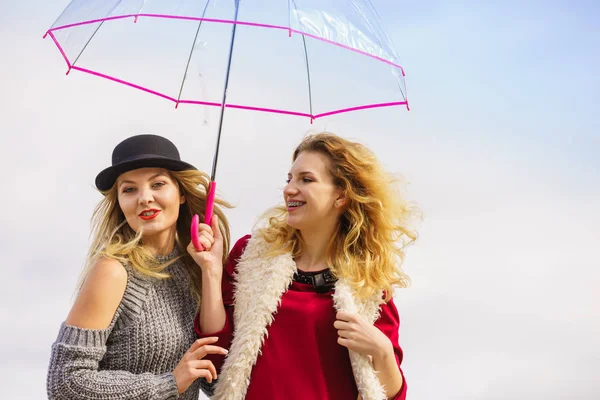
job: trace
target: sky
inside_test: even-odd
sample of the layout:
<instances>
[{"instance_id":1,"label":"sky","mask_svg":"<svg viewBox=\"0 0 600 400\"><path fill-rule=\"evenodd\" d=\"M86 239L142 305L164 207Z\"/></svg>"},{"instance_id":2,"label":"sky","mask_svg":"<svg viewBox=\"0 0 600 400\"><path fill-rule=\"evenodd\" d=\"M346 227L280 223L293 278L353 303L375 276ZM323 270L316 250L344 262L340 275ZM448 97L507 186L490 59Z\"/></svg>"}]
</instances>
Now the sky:
<instances>
[{"instance_id":1,"label":"sky","mask_svg":"<svg viewBox=\"0 0 600 400\"><path fill-rule=\"evenodd\" d=\"M385 108L327 117L311 123L305 118L227 110L217 177L220 194L236 206L228 214L234 240L250 231L258 215L279 201L294 147L306 133L327 130L367 144L389 169L406 180L406 197L420 206L424 215L418 241L408 250L404 268L414 283L394 296L401 316L400 343L406 355L403 364L411 399L442 400L558 399L589 400L600 397L600 296L596 287L600 277L600 262L597 255L600 239L600 117L600 52L600 6L590 1L424 1L372 0L404 66L411 109ZM45 399L45 381L51 345L69 310L89 242L89 218L100 197L92 185L97 172L109 165L112 148L125 137L140 133L164 134L179 146L183 159L206 171L211 169L219 109L189 106L176 109L166 100L80 73L65 75L66 65L50 40L41 37L69 2L0 1L0 141L3 190L0 200L0 251L3 255L1 301L0 382L2 398ZM266 59L281 41L256 32L268 45L249 48L261 42L242 29L239 62L232 67L232 96L240 100L288 105L307 104L299 72L302 58ZM364 60L341 67L339 59L329 61L319 44L307 42L315 63L315 106L326 108L368 96L388 95L389 86L379 88L384 74ZM126 58L130 51L109 35L98 40L103 51L114 51L114 58L90 52L89 63L125 60L125 70L152 78L150 55ZM223 67L193 62L198 77L220 72ZM219 93L218 79L196 82L198 90ZM220 51L218 38L201 42L198 52ZM161 41L153 38L138 50L159 48Z\"/></svg>"}]
</instances>

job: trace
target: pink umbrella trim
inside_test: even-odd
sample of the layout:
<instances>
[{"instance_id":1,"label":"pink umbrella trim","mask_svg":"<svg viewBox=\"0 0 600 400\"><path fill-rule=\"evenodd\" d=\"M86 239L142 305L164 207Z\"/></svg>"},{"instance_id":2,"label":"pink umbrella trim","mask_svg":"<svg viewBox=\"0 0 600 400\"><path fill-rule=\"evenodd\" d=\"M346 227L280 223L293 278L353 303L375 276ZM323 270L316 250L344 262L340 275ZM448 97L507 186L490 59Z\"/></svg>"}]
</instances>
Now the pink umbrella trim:
<instances>
[{"instance_id":1,"label":"pink umbrella trim","mask_svg":"<svg viewBox=\"0 0 600 400\"><path fill-rule=\"evenodd\" d=\"M240 21L207 18L152 14L132 14L127 15L108 17L59 26L48 30L43 37L50 36L62 55L68 67L67 75L71 70L75 70L113 81L160 97L174 102L177 108L179 104L190 104L221 107L221 103L192 100L179 100L154 90L102 73L78 66L72 65L53 32L78 26L126 18L148 17L200 21L235 24L283 30L296 33L329 43L375 59L400 69L403 76L405 76L404 70L401 66L390 61L354 48L318 36L282 26ZM295 111L234 104L225 104L225 107L230 108L308 117L313 120L327 116L366 109L404 105L409 110L408 100L395 102L376 103L335 110L314 115L307 113Z\"/></svg>"},{"instance_id":2,"label":"pink umbrella trim","mask_svg":"<svg viewBox=\"0 0 600 400\"><path fill-rule=\"evenodd\" d=\"M338 46L346 49L369 57L401 69L403 76L405 75L402 66L386 59L340 43L288 27L276 25L257 23L251 22L209 18L183 16L160 14L128 14L130 15L113 16L74 23L51 28L48 32L56 31L78 26L126 18L135 18L144 17L186 20L233 24L259 27L283 30L296 33Z\"/></svg>"}]
</instances>

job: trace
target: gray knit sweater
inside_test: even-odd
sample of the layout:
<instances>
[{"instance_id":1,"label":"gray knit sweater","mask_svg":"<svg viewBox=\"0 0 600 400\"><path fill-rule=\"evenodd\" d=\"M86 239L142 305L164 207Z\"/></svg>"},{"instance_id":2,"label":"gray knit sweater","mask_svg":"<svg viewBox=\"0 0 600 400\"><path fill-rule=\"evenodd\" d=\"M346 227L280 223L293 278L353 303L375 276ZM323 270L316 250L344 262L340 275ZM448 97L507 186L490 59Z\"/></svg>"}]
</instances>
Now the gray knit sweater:
<instances>
[{"instance_id":1,"label":"gray knit sweater","mask_svg":"<svg viewBox=\"0 0 600 400\"><path fill-rule=\"evenodd\" d=\"M176 383L172 372L184 354L196 339L193 323L197 304L190 292L190 276L182 260L177 260L165 270L172 277L165 279L143 277L127 265L128 280L124 295L109 327L102 330L89 330L62 324L52 350L47 380L48 399L108 399L112 400L127 399L198 399L200 386L209 389L204 379L199 379L184 393L178 397ZM171 255L159 258L160 263L175 257L180 253L176 249Z\"/></svg>"}]
</instances>

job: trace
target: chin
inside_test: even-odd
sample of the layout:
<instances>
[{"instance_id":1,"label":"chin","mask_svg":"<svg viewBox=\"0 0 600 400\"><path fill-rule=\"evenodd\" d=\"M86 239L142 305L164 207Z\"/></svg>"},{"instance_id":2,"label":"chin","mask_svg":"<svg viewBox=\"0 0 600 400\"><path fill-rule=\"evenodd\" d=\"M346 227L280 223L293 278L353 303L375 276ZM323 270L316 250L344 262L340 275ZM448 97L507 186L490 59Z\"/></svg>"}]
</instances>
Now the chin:
<instances>
[{"instance_id":1,"label":"chin","mask_svg":"<svg viewBox=\"0 0 600 400\"><path fill-rule=\"evenodd\" d=\"M152 237L158 234L159 233L157 230L153 229L144 229L143 233L142 234L142 239L147 239Z\"/></svg>"},{"instance_id":2,"label":"chin","mask_svg":"<svg viewBox=\"0 0 600 400\"><path fill-rule=\"evenodd\" d=\"M163 224L145 224L147 225L143 225L143 231L142 235L145 237L146 236L153 236L158 234L166 230L162 225Z\"/></svg>"},{"instance_id":3,"label":"chin","mask_svg":"<svg viewBox=\"0 0 600 400\"><path fill-rule=\"evenodd\" d=\"M302 230L311 228L314 224L307 221L304 221L296 219L292 219L288 218L287 222L288 226L300 231Z\"/></svg>"},{"instance_id":4,"label":"chin","mask_svg":"<svg viewBox=\"0 0 600 400\"><path fill-rule=\"evenodd\" d=\"M298 223L298 221L293 218L290 218L288 215L287 221L287 225L291 227L296 229L300 229L301 228L300 225L302 225Z\"/></svg>"}]
</instances>

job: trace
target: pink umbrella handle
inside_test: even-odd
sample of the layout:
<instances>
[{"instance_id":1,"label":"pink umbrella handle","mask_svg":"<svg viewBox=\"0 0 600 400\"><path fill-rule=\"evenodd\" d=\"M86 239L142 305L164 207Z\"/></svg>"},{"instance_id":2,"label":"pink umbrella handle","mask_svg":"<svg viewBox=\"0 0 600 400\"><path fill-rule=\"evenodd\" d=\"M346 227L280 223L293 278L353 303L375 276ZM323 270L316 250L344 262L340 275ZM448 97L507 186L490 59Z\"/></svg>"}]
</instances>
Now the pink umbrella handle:
<instances>
[{"instance_id":1,"label":"pink umbrella handle","mask_svg":"<svg viewBox=\"0 0 600 400\"><path fill-rule=\"evenodd\" d=\"M205 220L205 224L209 225L210 227L213 214L215 194L216 190L216 183L215 181L211 181L209 185L209 191L207 196L206 205Z\"/></svg>"},{"instance_id":2,"label":"pink umbrella handle","mask_svg":"<svg viewBox=\"0 0 600 400\"><path fill-rule=\"evenodd\" d=\"M210 225L214 208L214 201L216 190L216 182L212 181L209 186L209 191L207 196L206 205L205 220L205 224ZM198 231L199 223L199 217L196 213L192 219L190 231L191 240L194 247L197 251L202 251L205 249L200 242L199 237Z\"/></svg>"},{"instance_id":3,"label":"pink umbrella handle","mask_svg":"<svg viewBox=\"0 0 600 400\"><path fill-rule=\"evenodd\" d=\"M192 219L190 231L191 240L193 245L197 252L198 251L203 251L204 249L202 245L199 240L198 228L199 226L199 217L196 213Z\"/></svg>"}]
</instances>

